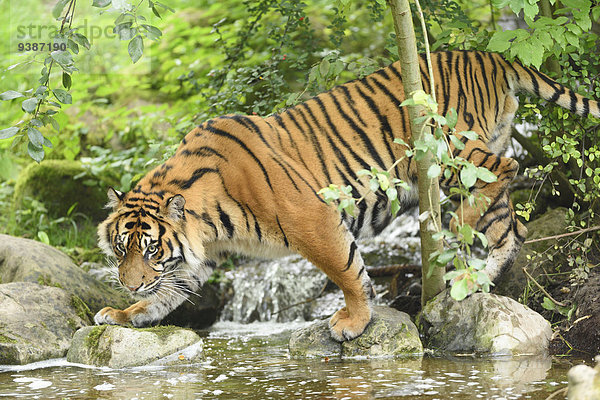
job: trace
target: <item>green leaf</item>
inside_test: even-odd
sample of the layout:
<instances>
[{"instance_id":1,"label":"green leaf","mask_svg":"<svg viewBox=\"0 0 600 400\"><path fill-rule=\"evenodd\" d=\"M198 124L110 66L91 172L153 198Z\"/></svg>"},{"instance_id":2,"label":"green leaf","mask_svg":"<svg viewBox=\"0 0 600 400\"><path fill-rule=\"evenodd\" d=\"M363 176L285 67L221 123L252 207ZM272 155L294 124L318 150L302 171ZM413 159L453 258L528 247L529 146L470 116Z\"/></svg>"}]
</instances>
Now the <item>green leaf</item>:
<instances>
[{"instance_id":1,"label":"green leaf","mask_svg":"<svg viewBox=\"0 0 600 400\"><path fill-rule=\"evenodd\" d=\"M119 39L124 41L126 40L130 40L136 36L138 32L136 28L132 28L132 21L122 23L118 24L113 28L113 32L117 34L119 37Z\"/></svg>"},{"instance_id":2,"label":"green leaf","mask_svg":"<svg viewBox=\"0 0 600 400\"><path fill-rule=\"evenodd\" d=\"M482 167L478 167L477 170L477 178L487 183L489 183L497 181L497 176L487 169L488 168Z\"/></svg>"},{"instance_id":3,"label":"green leaf","mask_svg":"<svg viewBox=\"0 0 600 400\"><path fill-rule=\"evenodd\" d=\"M72 102L72 96L66 91L62 89L54 89L52 91L57 99L62 103L65 104L71 104Z\"/></svg>"},{"instance_id":4,"label":"green leaf","mask_svg":"<svg viewBox=\"0 0 600 400\"><path fill-rule=\"evenodd\" d=\"M63 87L67 88L65 89L70 89L70 88L72 84L72 80L70 75L63 71L62 77L62 81Z\"/></svg>"},{"instance_id":5,"label":"green leaf","mask_svg":"<svg viewBox=\"0 0 600 400\"><path fill-rule=\"evenodd\" d=\"M391 187L386 190L386 194L389 200L392 202L396 200L397 200L397 189L392 187Z\"/></svg>"},{"instance_id":6,"label":"green leaf","mask_svg":"<svg viewBox=\"0 0 600 400\"><path fill-rule=\"evenodd\" d=\"M457 137L454 135L449 135L450 140L454 146L457 150L462 150L465 148L465 144Z\"/></svg>"},{"instance_id":7,"label":"green leaf","mask_svg":"<svg viewBox=\"0 0 600 400\"><path fill-rule=\"evenodd\" d=\"M466 278L461 279L461 280L454 282L450 291L451 297L458 301L460 301L467 297L468 293L468 283Z\"/></svg>"},{"instance_id":8,"label":"green leaf","mask_svg":"<svg viewBox=\"0 0 600 400\"><path fill-rule=\"evenodd\" d=\"M455 109L451 107L447 113L446 118L447 125L450 129L454 129L457 123L458 119L458 115Z\"/></svg>"},{"instance_id":9,"label":"green leaf","mask_svg":"<svg viewBox=\"0 0 600 400\"><path fill-rule=\"evenodd\" d=\"M2 139L6 139L12 137L18 133L19 129L20 128L14 127L10 127L8 128L7 128L0 130L0 140Z\"/></svg>"},{"instance_id":10,"label":"green leaf","mask_svg":"<svg viewBox=\"0 0 600 400\"><path fill-rule=\"evenodd\" d=\"M535 2L532 4L527 1L523 1L523 9L525 17L526 17L532 20L535 18L539 11L539 9L537 3Z\"/></svg>"},{"instance_id":11,"label":"green leaf","mask_svg":"<svg viewBox=\"0 0 600 400\"><path fill-rule=\"evenodd\" d=\"M50 245L49 237L48 236L46 232L42 231L38 231L37 236L40 241L45 244Z\"/></svg>"},{"instance_id":12,"label":"green leaf","mask_svg":"<svg viewBox=\"0 0 600 400\"><path fill-rule=\"evenodd\" d=\"M90 45L89 41L86 36L85 36L82 34L75 32L77 33L73 33L72 38L75 42L89 50L90 49Z\"/></svg>"},{"instance_id":13,"label":"green leaf","mask_svg":"<svg viewBox=\"0 0 600 400\"><path fill-rule=\"evenodd\" d=\"M111 4L112 0L93 0L92 6L95 7L102 8L106 7Z\"/></svg>"},{"instance_id":14,"label":"green leaf","mask_svg":"<svg viewBox=\"0 0 600 400\"><path fill-rule=\"evenodd\" d=\"M462 131L464 132L460 132L460 134L466 137L470 140L478 140L479 136L476 132L472 131Z\"/></svg>"},{"instance_id":15,"label":"green leaf","mask_svg":"<svg viewBox=\"0 0 600 400\"><path fill-rule=\"evenodd\" d=\"M161 30L154 26L144 24L140 25L148 32L148 37L152 40L156 40L162 36L162 34Z\"/></svg>"},{"instance_id":16,"label":"green leaf","mask_svg":"<svg viewBox=\"0 0 600 400\"><path fill-rule=\"evenodd\" d=\"M28 153L30 157L34 160L39 163L43 160L45 154L43 148L41 147L37 147L31 142L29 142L28 147Z\"/></svg>"},{"instance_id":17,"label":"green leaf","mask_svg":"<svg viewBox=\"0 0 600 400\"><path fill-rule=\"evenodd\" d=\"M70 0L59 0L53 8L52 13L54 18L59 18L61 15L63 10L67 3L69 3Z\"/></svg>"},{"instance_id":18,"label":"green leaf","mask_svg":"<svg viewBox=\"0 0 600 400\"><path fill-rule=\"evenodd\" d=\"M53 59L62 66L64 67L66 66L70 66L73 62L72 56L70 52L57 50L58 51L53 51L51 54L52 59Z\"/></svg>"},{"instance_id":19,"label":"green leaf","mask_svg":"<svg viewBox=\"0 0 600 400\"><path fill-rule=\"evenodd\" d=\"M323 59L320 64L319 67L319 71L322 77L326 77L328 73L330 68L330 64L328 60L327 59Z\"/></svg>"},{"instance_id":20,"label":"green leaf","mask_svg":"<svg viewBox=\"0 0 600 400\"><path fill-rule=\"evenodd\" d=\"M4 100L9 100L21 97L23 97L25 96L21 93L13 90L9 90L0 94L0 100L6 101Z\"/></svg>"},{"instance_id":21,"label":"green leaf","mask_svg":"<svg viewBox=\"0 0 600 400\"><path fill-rule=\"evenodd\" d=\"M555 303L551 301L548 297L544 296L544 298L542 304L541 304L544 309L552 311L556 309L556 307Z\"/></svg>"},{"instance_id":22,"label":"green leaf","mask_svg":"<svg viewBox=\"0 0 600 400\"><path fill-rule=\"evenodd\" d=\"M41 132L35 128L31 127L27 127L27 134L30 141L32 143L37 147L42 147L44 142L44 138Z\"/></svg>"},{"instance_id":23,"label":"green leaf","mask_svg":"<svg viewBox=\"0 0 600 400\"><path fill-rule=\"evenodd\" d=\"M436 262L440 264L445 266L447 264L455 258L457 253L457 249L447 249L449 250L445 250L437 257Z\"/></svg>"},{"instance_id":24,"label":"green leaf","mask_svg":"<svg viewBox=\"0 0 600 400\"><path fill-rule=\"evenodd\" d=\"M477 179L477 167L476 167L472 164L468 164L467 166L463 167L460 171L460 179L463 184L467 189L473 186L475 183Z\"/></svg>"},{"instance_id":25,"label":"green leaf","mask_svg":"<svg viewBox=\"0 0 600 400\"><path fill-rule=\"evenodd\" d=\"M440 165L436 164L432 164L429 168L427 172L427 175L429 179L433 179L437 178L440 174L441 173L441 169Z\"/></svg>"},{"instance_id":26,"label":"green leaf","mask_svg":"<svg viewBox=\"0 0 600 400\"><path fill-rule=\"evenodd\" d=\"M459 232L463 237L463 241L469 245L473 244L474 237L473 230L471 226L467 224L464 225L459 228Z\"/></svg>"},{"instance_id":27,"label":"green leaf","mask_svg":"<svg viewBox=\"0 0 600 400\"><path fill-rule=\"evenodd\" d=\"M39 99L34 97L35 98L30 98L23 101L22 104L22 109L27 112L29 113L33 113L36 109Z\"/></svg>"},{"instance_id":28,"label":"green leaf","mask_svg":"<svg viewBox=\"0 0 600 400\"><path fill-rule=\"evenodd\" d=\"M136 63L141 57L143 53L143 41L142 36L138 35L131 40L128 45L128 51L133 63Z\"/></svg>"},{"instance_id":29,"label":"green leaf","mask_svg":"<svg viewBox=\"0 0 600 400\"><path fill-rule=\"evenodd\" d=\"M495 32L487 45L486 50L490 51L499 52L503 52L507 50L510 46L511 42L517 35L514 31L503 31L499 32Z\"/></svg>"}]
</instances>

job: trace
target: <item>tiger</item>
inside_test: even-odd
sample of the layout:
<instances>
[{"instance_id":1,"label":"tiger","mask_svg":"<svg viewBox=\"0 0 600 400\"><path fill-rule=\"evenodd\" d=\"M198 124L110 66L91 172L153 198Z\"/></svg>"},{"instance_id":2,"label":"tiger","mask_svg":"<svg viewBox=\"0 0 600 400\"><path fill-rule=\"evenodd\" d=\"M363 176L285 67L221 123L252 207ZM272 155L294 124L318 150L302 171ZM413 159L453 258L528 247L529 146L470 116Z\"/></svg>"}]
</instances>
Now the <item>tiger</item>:
<instances>
[{"instance_id":1,"label":"tiger","mask_svg":"<svg viewBox=\"0 0 600 400\"><path fill-rule=\"evenodd\" d=\"M296 105L266 117L234 114L218 117L199 124L184 137L173 156L149 172L127 193L108 188L110 216L98 226L99 247L116 262L119 283L139 301L124 310L105 307L95 315L95 323L141 326L156 324L205 283L224 254L235 253L251 257L272 258L298 253L324 272L342 291L346 305L330 317L329 328L332 338L340 342L359 337L372 319L371 304L374 292L356 240L378 234L392 221L389 198L380 190L370 191L368 178L357 176L356 171L373 167L383 171L400 159L390 174L414 187L417 180L416 164L393 139L411 140L408 112L400 105L405 98L399 62L395 62L364 77L347 82ZM457 131L475 131L479 137L475 140L462 136L460 149L450 144L450 152L492 172L498 179L493 182L477 181L471 193L489 198L486 211L465 205L455 211L460 218L485 235L489 246L485 271L493 283L512 265L527 234L526 226L518 220L509 197L508 186L518 172L518 161L504 155L510 140L511 124L518 107L517 92L525 91L580 115L600 118L599 103L579 95L536 70L493 53L476 51L450 51L431 53L438 103L443 116L452 106L458 114ZM350 186L354 198L364 197L352 216L325 202L319 190L331 184ZM399 190L400 214L418 204L418 190ZM420 72L425 91L429 92L429 74L424 56L420 57ZM456 184L457 177L440 175L440 186L444 192Z\"/></svg>"}]
</instances>

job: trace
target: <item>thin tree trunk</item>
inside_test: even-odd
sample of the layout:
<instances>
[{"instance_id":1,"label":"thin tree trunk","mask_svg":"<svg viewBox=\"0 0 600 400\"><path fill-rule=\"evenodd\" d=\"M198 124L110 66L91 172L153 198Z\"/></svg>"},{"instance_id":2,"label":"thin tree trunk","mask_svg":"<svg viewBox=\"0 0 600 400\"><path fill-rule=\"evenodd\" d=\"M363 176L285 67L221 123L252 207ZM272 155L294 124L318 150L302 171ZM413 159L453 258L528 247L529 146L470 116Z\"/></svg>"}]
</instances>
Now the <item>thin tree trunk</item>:
<instances>
[{"instance_id":1,"label":"thin tree trunk","mask_svg":"<svg viewBox=\"0 0 600 400\"><path fill-rule=\"evenodd\" d=\"M421 299L422 305L439 293L445 288L443 277L445 270L441 268L435 268L432 274L428 274L430 267L429 257L432 253L442 250L442 243L433 239L433 235L441 227L439 197L439 183L437 179L428 179L427 172L433 162L431 154L416 163L417 169L420 215L427 218L420 218L420 228L422 263L422 294ZM407 98L415 91L424 89L420 78L419 61L416 44L416 40L408 0L387 0L392 12L400 61L404 91ZM413 121L421 115L423 110L421 106L408 106L413 140L417 140L422 136L424 123L418 125Z\"/></svg>"}]
</instances>

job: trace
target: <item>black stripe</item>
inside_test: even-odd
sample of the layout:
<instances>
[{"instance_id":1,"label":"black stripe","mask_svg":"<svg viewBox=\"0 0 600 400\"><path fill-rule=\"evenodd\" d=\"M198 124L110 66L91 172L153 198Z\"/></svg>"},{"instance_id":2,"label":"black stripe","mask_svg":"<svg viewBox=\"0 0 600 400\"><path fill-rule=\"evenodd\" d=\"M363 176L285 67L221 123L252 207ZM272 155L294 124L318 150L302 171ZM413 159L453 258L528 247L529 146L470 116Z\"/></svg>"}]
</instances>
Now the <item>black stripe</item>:
<instances>
[{"instance_id":1,"label":"black stripe","mask_svg":"<svg viewBox=\"0 0 600 400\"><path fill-rule=\"evenodd\" d=\"M363 265L359 271L356 279L360 279L361 275L363 274L365 270L365 266Z\"/></svg>"},{"instance_id":2,"label":"black stripe","mask_svg":"<svg viewBox=\"0 0 600 400\"><path fill-rule=\"evenodd\" d=\"M276 221L281 232L282 233L285 247L289 247L289 243L286 235L282 227L278 218L278 216L276 216Z\"/></svg>"},{"instance_id":3,"label":"black stripe","mask_svg":"<svg viewBox=\"0 0 600 400\"><path fill-rule=\"evenodd\" d=\"M213 148L206 146L202 146L198 148L190 150L186 149L182 150L180 154L183 156L197 156L206 157L215 156L220 158L224 160L226 160L225 156L224 156Z\"/></svg>"},{"instance_id":4,"label":"black stripe","mask_svg":"<svg viewBox=\"0 0 600 400\"><path fill-rule=\"evenodd\" d=\"M343 272L347 271L350 267L351 266L354 259L355 252L357 248L355 241L353 241L350 246L350 248L348 260L346 266L347 267L343 270L341 271Z\"/></svg>"},{"instance_id":5,"label":"black stripe","mask_svg":"<svg viewBox=\"0 0 600 400\"><path fill-rule=\"evenodd\" d=\"M204 212L201 216L202 220L213 229L214 232L216 237L218 237L218 230L216 226L213 222L210 216L207 212Z\"/></svg>"},{"instance_id":6,"label":"black stripe","mask_svg":"<svg viewBox=\"0 0 600 400\"><path fill-rule=\"evenodd\" d=\"M209 173L215 173L220 175L218 170L213 168L200 168L195 170L192 174L191 178L186 180L180 179L173 179L169 181L169 183L177 186L183 190L189 189L194 183L200 179L205 175Z\"/></svg>"},{"instance_id":7,"label":"black stripe","mask_svg":"<svg viewBox=\"0 0 600 400\"><path fill-rule=\"evenodd\" d=\"M577 111L577 103L578 103L576 95L574 91L569 91L570 101L570 111L574 113L578 112Z\"/></svg>"},{"instance_id":8,"label":"black stripe","mask_svg":"<svg viewBox=\"0 0 600 400\"><path fill-rule=\"evenodd\" d=\"M225 131L215 128L207 123L206 131L207 130L212 133L228 139L233 141L239 145L245 152L251 156L260 168L271 191L273 191L273 188L267 172L264 166L261 162L256 156L246 145L246 144L236 137Z\"/></svg>"},{"instance_id":9,"label":"black stripe","mask_svg":"<svg viewBox=\"0 0 600 400\"><path fill-rule=\"evenodd\" d=\"M217 204L217 210L219 214L219 218L222 224L226 230L229 238L232 238L234 233L234 227L228 214L223 211L220 205L221 204Z\"/></svg>"}]
</instances>

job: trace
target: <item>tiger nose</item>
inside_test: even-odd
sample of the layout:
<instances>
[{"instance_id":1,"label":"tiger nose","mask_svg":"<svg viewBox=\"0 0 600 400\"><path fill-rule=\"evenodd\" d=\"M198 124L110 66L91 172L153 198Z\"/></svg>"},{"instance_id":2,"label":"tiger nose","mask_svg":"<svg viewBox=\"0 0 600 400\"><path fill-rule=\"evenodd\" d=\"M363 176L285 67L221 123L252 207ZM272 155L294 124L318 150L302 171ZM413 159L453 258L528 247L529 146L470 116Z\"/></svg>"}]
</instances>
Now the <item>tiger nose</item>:
<instances>
[{"instance_id":1,"label":"tiger nose","mask_svg":"<svg viewBox=\"0 0 600 400\"><path fill-rule=\"evenodd\" d=\"M139 290L143 285L143 283L138 286L123 285L132 292L135 292Z\"/></svg>"}]
</instances>

